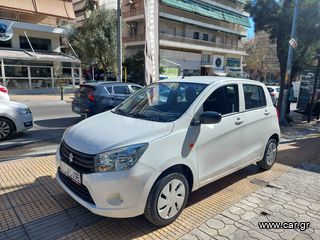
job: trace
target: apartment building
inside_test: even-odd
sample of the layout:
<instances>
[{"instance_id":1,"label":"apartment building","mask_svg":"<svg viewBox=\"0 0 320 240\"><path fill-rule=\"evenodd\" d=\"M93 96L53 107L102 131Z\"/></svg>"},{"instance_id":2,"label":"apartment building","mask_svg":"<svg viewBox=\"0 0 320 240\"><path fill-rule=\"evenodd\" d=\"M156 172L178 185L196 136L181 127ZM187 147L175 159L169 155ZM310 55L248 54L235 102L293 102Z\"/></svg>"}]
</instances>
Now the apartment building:
<instances>
[{"instance_id":1,"label":"apartment building","mask_svg":"<svg viewBox=\"0 0 320 240\"><path fill-rule=\"evenodd\" d=\"M85 18L89 17L91 12L90 8L96 9L103 6L104 7L108 9L116 9L117 5L117 0L72 0L75 14L77 25L80 26L82 25L85 19Z\"/></svg>"},{"instance_id":2,"label":"apartment building","mask_svg":"<svg viewBox=\"0 0 320 240\"><path fill-rule=\"evenodd\" d=\"M167 75L182 75L186 76L195 75L225 75L229 73L240 73L242 70L242 61L246 53L241 41L246 35L247 30L250 26L249 21L249 14L243 11L244 1L235 0L159 0L159 34L160 56L160 65ZM126 57L130 57L139 51L144 49L145 39L145 25L144 0L122 0L122 16L126 26L123 31L123 41L126 51Z\"/></svg>"},{"instance_id":3,"label":"apartment building","mask_svg":"<svg viewBox=\"0 0 320 240\"><path fill-rule=\"evenodd\" d=\"M67 26L71 24L75 17L72 2L68 0L1 0L0 6L0 82L11 89L26 89L53 88L59 86L73 86L80 82L80 60L74 55L68 55L63 51L68 46L63 40L68 31Z\"/></svg>"}]
</instances>

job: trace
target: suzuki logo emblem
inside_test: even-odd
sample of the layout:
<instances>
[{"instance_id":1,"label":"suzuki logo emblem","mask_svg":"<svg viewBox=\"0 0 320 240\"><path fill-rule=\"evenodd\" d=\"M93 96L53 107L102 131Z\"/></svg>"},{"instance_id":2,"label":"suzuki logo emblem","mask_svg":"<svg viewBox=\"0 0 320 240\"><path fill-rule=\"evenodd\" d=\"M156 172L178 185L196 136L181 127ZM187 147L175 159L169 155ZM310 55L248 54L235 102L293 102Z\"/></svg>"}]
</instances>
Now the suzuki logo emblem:
<instances>
[{"instance_id":1,"label":"suzuki logo emblem","mask_svg":"<svg viewBox=\"0 0 320 240\"><path fill-rule=\"evenodd\" d=\"M73 161L73 154L71 152L69 155L69 159L68 157L70 163L74 162Z\"/></svg>"}]
</instances>

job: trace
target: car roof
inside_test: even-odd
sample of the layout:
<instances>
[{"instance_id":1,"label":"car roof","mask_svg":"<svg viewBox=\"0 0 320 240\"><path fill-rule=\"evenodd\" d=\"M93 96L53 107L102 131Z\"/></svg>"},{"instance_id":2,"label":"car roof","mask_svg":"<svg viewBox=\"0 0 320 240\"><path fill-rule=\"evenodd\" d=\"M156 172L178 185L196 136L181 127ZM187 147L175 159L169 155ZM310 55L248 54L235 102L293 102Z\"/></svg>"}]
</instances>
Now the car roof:
<instances>
[{"instance_id":1,"label":"car roof","mask_svg":"<svg viewBox=\"0 0 320 240\"><path fill-rule=\"evenodd\" d=\"M222 82L235 81L251 83L262 85L260 84L263 84L255 80L246 79L236 78L227 77L211 76L189 76L191 77L187 77L181 78L183 77L162 80L159 82L181 82L192 83L209 84Z\"/></svg>"},{"instance_id":2,"label":"car roof","mask_svg":"<svg viewBox=\"0 0 320 240\"><path fill-rule=\"evenodd\" d=\"M80 84L83 86L92 86L94 87L102 85L124 85L128 86L129 85L133 85L140 86L139 84L126 82L110 81L106 81L104 82L91 82Z\"/></svg>"}]
</instances>

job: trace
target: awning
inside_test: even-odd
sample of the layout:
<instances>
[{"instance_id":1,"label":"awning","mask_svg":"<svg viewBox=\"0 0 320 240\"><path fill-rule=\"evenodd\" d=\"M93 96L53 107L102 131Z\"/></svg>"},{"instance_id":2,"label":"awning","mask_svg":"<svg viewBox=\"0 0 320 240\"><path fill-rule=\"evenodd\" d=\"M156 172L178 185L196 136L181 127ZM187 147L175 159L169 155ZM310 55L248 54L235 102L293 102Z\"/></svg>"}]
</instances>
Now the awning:
<instances>
[{"instance_id":1,"label":"awning","mask_svg":"<svg viewBox=\"0 0 320 240\"><path fill-rule=\"evenodd\" d=\"M160 61L160 65L166 67L179 68L181 67L180 64L174 62L170 60L162 58Z\"/></svg>"},{"instance_id":2,"label":"awning","mask_svg":"<svg viewBox=\"0 0 320 240\"><path fill-rule=\"evenodd\" d=\"M0 4L0 8L10 8L21 12L25 12L45 14L58 17L70 19L75 19L75 14L73 8L73 4L71 0L1 0Z\"/></svg>"},{"instance_id":3,"label":"awning","mask_svg":"<svg viewBox=\"0 0 320 240\"><path fill-rule=\"evenodd\" d=\"M73 5L72 1L66 0L36 0L36 4L37 12L40 13L66 18L70 19L74 19L75 18L75 14L73 9Z\"/></svg>"},{"instance_id":4,"label":"awning","mask_svg":"<svg viewBox=\"0 0 320 240\"><path fill-rule=\"evenodd\" d=\"M249 19L248 17L234 12L228 11L228 10L207 4L192 0L162 0L162 3L169 6L187 11L218 20L223 20L232 23L241 25L245 27L250 27Z\"/></svg>"},{"instance_id":5,"label":"awning","mask_svg":"<svg viewBox=\"0 0 320 240\"><path fill-rule=\"evenodd\" d=\"M225 71L214 70L213 73L214 75L223 77L227 76L228 73L224 72Z\"/></svg>"},{"instance_id":6,"label":"awning","mask_svg":"<svg viewBox=\"0 0 320 240\"><path fill-rule=\"evenodd\" d=\"M33 3L33 0L1 0L0 7L4 7L14 9L20 10L21 11L34 12L36 11L35 7Z\"/></svg>"},{"instance_id":7,"label":"awning","mask_svg":"<svg viewBox=\"0 0 320 240\"><path fill-rule=\"evenodd\" d=\"M80 59L77 58L63 53L58 53L48 52L44 53L36 52L34 53L29 51L11 50L0 50L0 59L22 60L27 61L35 61L56 62L67 62L80 63Z\"/></svg>"}]
</instances>

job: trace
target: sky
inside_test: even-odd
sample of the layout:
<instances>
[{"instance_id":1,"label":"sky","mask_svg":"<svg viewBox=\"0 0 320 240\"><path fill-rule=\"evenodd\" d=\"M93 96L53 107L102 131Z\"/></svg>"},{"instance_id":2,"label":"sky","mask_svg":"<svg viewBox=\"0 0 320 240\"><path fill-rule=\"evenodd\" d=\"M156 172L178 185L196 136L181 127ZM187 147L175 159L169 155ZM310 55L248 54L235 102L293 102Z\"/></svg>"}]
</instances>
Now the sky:
<instances>
[{"instance_id":1,"label":"sky","mask_svg":"<svg viewBox=\"0 0 320 240\"><path fill-rule=\"evenodd\" d=\"M247 38L253 38L254 36L254 23L252 18L250 17L249 19L251 27L250 29L249 27L247 34Z\"/></svg>"}]
</instances>

